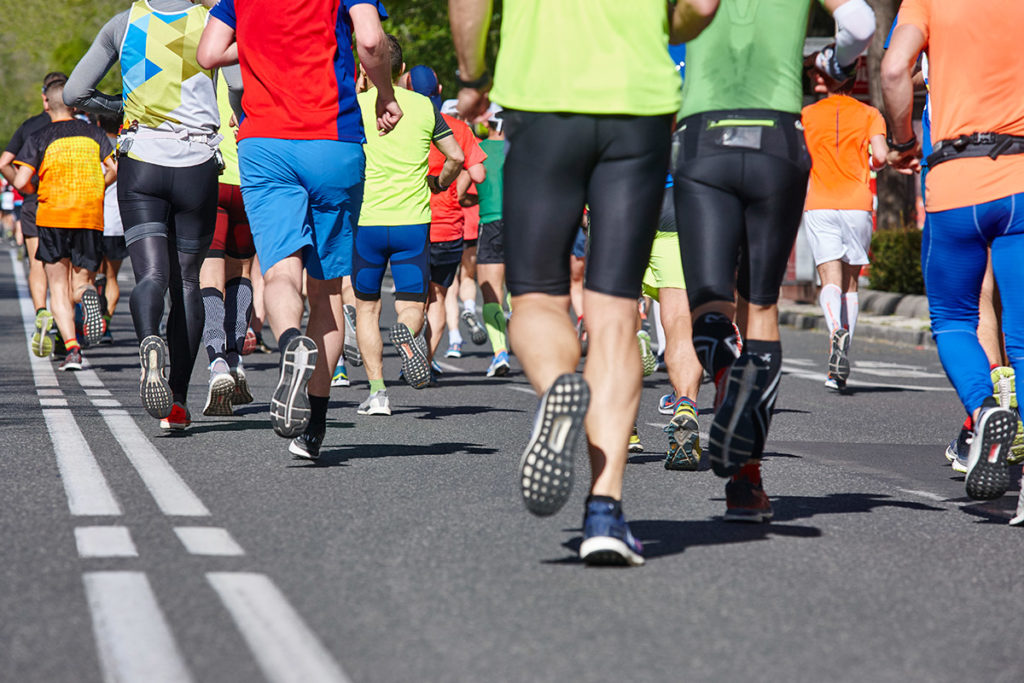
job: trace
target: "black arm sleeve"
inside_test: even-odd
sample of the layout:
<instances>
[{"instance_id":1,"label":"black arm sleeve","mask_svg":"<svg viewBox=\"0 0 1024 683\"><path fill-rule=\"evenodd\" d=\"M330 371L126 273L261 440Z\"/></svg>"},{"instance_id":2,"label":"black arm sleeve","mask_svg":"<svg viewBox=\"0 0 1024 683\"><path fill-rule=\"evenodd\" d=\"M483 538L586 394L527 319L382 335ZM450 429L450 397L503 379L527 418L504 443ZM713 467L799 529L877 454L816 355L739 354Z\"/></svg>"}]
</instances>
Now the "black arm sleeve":
<instances>
[{"instance_id":1,"label":"black arm sleeve","mask_svg":"<svg viewBox=\"0 0 1024 683\"><path fill-rule=\"evenodd\" d=\"M454 133L437 110L435 110L435 124L432 136L432 140L435 141L442 139Z\"/></svg>"}]
</instances>

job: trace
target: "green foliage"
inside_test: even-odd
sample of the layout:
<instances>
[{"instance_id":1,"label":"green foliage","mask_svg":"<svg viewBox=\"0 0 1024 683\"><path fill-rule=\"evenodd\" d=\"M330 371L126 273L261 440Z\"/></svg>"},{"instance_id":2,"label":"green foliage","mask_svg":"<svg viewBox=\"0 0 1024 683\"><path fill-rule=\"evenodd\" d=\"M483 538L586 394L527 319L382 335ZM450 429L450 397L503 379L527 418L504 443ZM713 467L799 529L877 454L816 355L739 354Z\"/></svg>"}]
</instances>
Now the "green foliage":
<instances>
[{"instance_id":1,"label":"green foliage","mask_svg":"<svg viewBox=\"0 0 1024 683\"><path fill-rule=\"evenodd\" d=\"M914 226L903 229L885 229L876 231L871 241L872 257L869 277L870 287L877 290L909 294L924 294L924 286L920 259L922 232Z\"/></svg>"}]
</instances>

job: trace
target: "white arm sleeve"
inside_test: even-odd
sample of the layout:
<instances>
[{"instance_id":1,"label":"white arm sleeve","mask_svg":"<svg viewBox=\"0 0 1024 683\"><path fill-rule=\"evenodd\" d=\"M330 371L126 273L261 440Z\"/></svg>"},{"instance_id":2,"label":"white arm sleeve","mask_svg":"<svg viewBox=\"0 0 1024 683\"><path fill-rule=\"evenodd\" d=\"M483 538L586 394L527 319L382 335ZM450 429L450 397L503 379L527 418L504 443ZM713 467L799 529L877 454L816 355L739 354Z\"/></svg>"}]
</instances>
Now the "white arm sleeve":
<instances>
[{"instance_id":1,"label":"white arm sleeve","mask_svg":"<svg viewBox=\"0 0 1024 683\"><path fill-rule=\"evenodd\" d=\"M836 59L840 66L846 67L853 63L857 58L868 46L873 36L876 27L874 12L864 0L848 0L834 11L833 16L836 25L835 42Z\"/></svg>"}]
</instances>

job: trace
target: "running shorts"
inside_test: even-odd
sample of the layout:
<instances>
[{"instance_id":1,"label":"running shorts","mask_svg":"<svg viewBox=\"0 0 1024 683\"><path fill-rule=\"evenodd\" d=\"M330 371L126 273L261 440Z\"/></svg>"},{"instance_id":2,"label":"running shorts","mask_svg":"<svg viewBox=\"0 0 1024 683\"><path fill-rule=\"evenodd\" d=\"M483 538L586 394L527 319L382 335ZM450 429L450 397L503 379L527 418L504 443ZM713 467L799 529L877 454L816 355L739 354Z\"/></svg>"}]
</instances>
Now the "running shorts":
<instances>
[{"instance_id":1,"label":"running shorts","mask_svg":"<svg viewBox=\"0 0 1024 683\"><path fill-rule=\"evenodd\" d=\"M872 215L870 211L817 209L804 212L803 219L812 254L816 265L832 261L840 260L851 265L865 265L869 263L868 253L873 229Z\"/></svg>"},{"instance_id":2,"label":"running shorts","mask_svg":"<svg viewBox=\"0 0 1024 683\"><path fill-rule=\"evenodd\" d=\"M427 301L430 266L429 231L430 224L423 224L396 226L355 226L353 243L352 284L357 299L372 301L380 299L381 285L389 263L395 287L395 299L422 302Z\"/></svg>"},{"instance_id":3,"label":"running shorts","mask_svg":"<svg viewBox=\"0 0 1024 683\"><path fill-rule=\"evenodd\" d=\"M126 242L124 236L108 236L104 235L102 241L102 249L103 257L110 261L122 261L129 257Z\"/></svg>"},{"instance_id":4,"label":"running shorts","mask_svg":"<svg viewBox=\"0 0 1024 683\"><path fill-rule=\"evenodd\" d=\"M569 257L585 205L590 209L585 288L616 297L636 299L640 293L643 274L649 260L670 154L672 116L631 116L515 111L503 112L509 147L504 168L503 218L505 222L507 282L513 296L536 292L563 297L569 293L570 271Z\"/></svg>"},{"instance_id":5,"label":"running shorts","mask_svg":"<svg viewBox=\"0 0 1024 683\"><path fill-rule=\"evenodd\" d=\"M430 243L430 281L444 288L450 287L454 281L456 274L461 263L464 239L460 238L455 240Z\"/></svg>"},{"instance_id":6,"label":"running shorts","mask_svg":"<svg viewBox=\"0 0 1024 683\"><path fill-rule=\"evenodd\" d=\"M212 239L216 221L218 164L212 157L204 163L188 167L172 167L149 163L124 156L119 159L117 195L127 246L147 237L160 236L173 241L177 251L189 254L200 254L208 248Z\"/></svg>"},{"instance_id":7,"label":"running shorts","mask_svg":"<svg viewBox=\"0 0 1024 683\"><path fill-rule=\"evenodd\" d=\"M581 226L578 230L574 239L572 250L572 255L579 259L586 259L587 234Z\"/></svg>"},{"instance_id":8,"label":"running shorts","mask_svg":"<svg viewBox=\"0 0 1024 683\"><path fill-rule=\"evenodd\" d=\"M263 273L285 258L299 252L308 275L319 280L328 280L352 274L353 226L357 222L362 202L365 171L365 157L362 145L352 142L321 140L288 140L265 138L246 138L239 142L239 162L242 192L255 246Z\"/></svg>"},{"instance_id":9,"label":"running shorts","mask_svg":"<svg viewBox=\"0 0 1024 683\"><path fill-rule=\"evenodd\" d=\"M52 228L40 226L38 230L39 243L36 252L36 259L46 264L53 264L68 258L73 266L93 272L98 272L103 256L103 238L101 230L77 228Z\"/></svg>"},{"instance_id":10,"label":"running shorts","mask_svg":"<svg viewBox=\"0 0 1024 683\"><path fill-rule=\"evenodd\" d=\"M775 305L802 217L810 165L799 114L765 110L706 111L681 120L674 138L676 165L673 171L676 216L686 216L686 220L677 226L691 310L711 301L733 301L734 291L755 305Z\"/></svg>"},{"instance_id":11,"label":"running shorts","mask_svg":"<svg viewBox=\"0 0 1024 683\"><path fill-rule=\"evenodd\" d=\"M649 262L643 278L643 293L658 301L659 291L663 288L686 289L686 285L680 252L678 232L660 230L656 233Z\"/></svg>"},{"instance_id":12,"label":"running shorts","mask_svg":"<svg viewBox=\"0 0 1024 683\"><path fill-rule=\"evenodd\" d=\"M252 236L241 193L240 186L219 183L216 227L207 257L220 258L226 255L232 258L241 260L253 258L255 251Z\"/></svg>"},{"instance_id":13,"label":"running shorts","mask_svg":"<svg viewBox=\"0 0 1024 683\"><path fill-rule=\"evenodd\" d=\"M477 264L504 264L504 241L503 237L504 223L503 219L482 224L480 228L477 246Z\"/></svg>"},{"instance_id":14,"label":"running shorts","mask_svg":"<svg viewBox=\"0 0 1024 683\"><path fill-rule=\"evenodd\" d=\"M36 215L38 204L35 194L23 202L19 209L16 205L16 213L20 211L17 219L20 220L23 237L28 238L35 238L39 237L36 222Z\"/></svg>"}]
</instances>

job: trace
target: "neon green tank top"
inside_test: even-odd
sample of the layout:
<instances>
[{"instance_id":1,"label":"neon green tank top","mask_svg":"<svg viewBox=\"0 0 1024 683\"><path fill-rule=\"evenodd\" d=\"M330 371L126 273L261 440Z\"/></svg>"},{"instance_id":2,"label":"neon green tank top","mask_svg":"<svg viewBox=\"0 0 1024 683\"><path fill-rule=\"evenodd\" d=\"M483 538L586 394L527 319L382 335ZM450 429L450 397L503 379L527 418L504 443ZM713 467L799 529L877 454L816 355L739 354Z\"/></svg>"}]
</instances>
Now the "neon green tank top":
<instances>
[{"instance_id":1,"label":"neon green tank top","mask_svg":"<svg viewBox=\"0 0 1024 683\"><path fill-rule=\"evenodd\" d=\"M240 176L237 146L235 135L237 128L230 127L230 121L233 114L228 95L228 85L222 79L217 88L217 101L221 124L219 132L223 138L219 144L219 148L223 157L225 168L219 179L220 184L240 186Z\"/></svg>"},{"instance_id":2,"label":"neon green tank top","mask_svg":"<svg viewBox=\"0 0 1024 683\"><path fill-rule=\"evenodd\" d=\"M501 44L496 66L492 99L507 108L535 111L595 114L656 115L675 113L679 107L679 78L668 52L668 18L665 0L505 0L502 13Z\"/></svg>"},{"instance_id":3,"label":"neon green tank top","mask_svg":"<svg viewBox=\"0 0 1024 683\"><path fill-rule=\"evenodd\" d=\"M682 117L706 111L744 109L766 109L799 114L802 106L802 52L811 0L731 0L721 3L712 23L695 39L687 44L685 82L683 89Z\"/></svg>"}]
</instances>

